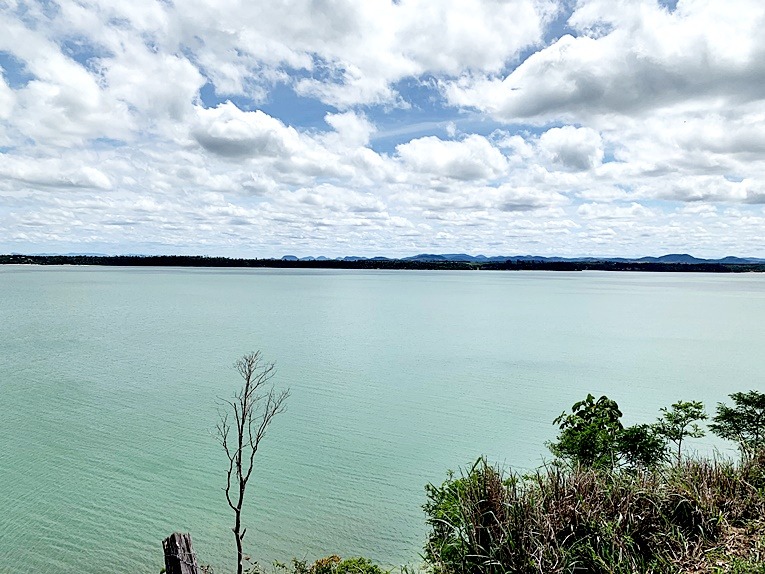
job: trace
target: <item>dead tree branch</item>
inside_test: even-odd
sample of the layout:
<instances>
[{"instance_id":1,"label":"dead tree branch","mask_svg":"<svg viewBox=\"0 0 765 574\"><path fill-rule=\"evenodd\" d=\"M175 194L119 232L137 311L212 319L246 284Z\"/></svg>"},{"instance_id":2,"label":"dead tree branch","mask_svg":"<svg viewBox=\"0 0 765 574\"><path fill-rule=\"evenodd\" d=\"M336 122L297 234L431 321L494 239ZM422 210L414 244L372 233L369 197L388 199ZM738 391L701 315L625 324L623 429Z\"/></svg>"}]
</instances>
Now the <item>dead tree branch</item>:
<instances>
[{"instance_id":1,"label":"dead tree branch","mask_svg":"<svg viewBox=\"0 0 765 574\"><path fill-rule=\"evenodd\" d=\"M290 394L289 389L277 391L270 382L275 373L275 365L263 360L260 351L244 355L233 365L243 379L243 386L233 394L232 399L221 399L216 435L226 455L228 463L225 492L227 502L235 515L235 522L232 530L235 536L237 551L237 574L242 574L244 557L242 543L246 530L242 525L241 517L246 489L254 468L255 455L274 417L285 411L285 403Z\"/></svg>"}]
</instances>

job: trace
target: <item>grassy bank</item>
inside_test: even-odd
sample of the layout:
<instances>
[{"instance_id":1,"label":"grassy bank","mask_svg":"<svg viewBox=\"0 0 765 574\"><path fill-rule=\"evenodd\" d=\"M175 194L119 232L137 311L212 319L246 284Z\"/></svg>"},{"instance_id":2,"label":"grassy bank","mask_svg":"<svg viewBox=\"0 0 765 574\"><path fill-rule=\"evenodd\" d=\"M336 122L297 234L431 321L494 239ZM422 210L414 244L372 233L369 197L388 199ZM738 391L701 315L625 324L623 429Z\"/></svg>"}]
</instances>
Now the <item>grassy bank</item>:
<instances>
[{"instance_id":1,"label":"grassy bank","mask_svg":"<svg viewBox=\"0 0 765 574\"><path fill-rule=\"evenodd\" d=\"M765 393L751 391L729 395L735 406L720 403L708 429L719 437L736 442L742 457L737 461L683 457L683 446L690 439L703 437L706 432L701 423L709 418L701 401L679 401L661 410L655 423L623 427L618 403L604 396L596 400L591 394L554 420L559 429L558 439L547 445L556 458L554 462L530 475L507 474L480 459L462 476L451 475L441 486L428 485L425 509L431 529L424 555L429 566L436 574L565 573L765 573Z\"/></svg>"},{"instance_id":2,"label":"grassy bank","mask_svg":"<svg viewBox=\"0 0 765 574\"><path fill-rule=\"evenodd\" d=\"M509 572L528 573L589 572L598 573L765 572L765 454L739 464L688 458L678 465L651 471L605 471L591 468L551 465L528 476L507 475L480 459L464 476L449 478L442 486L429 486L426 510L431 531L426 549L426 561L438 574L497 573Z\"/></svg>"},{"instance_id":3,"label":"grassy bank","mask_svg":"<svg viewBox=\"0 0 765 574\"><path fill-rule=\"evenodd\" d=\"M441 486L428 485L425 509L430 530L423 556L425 569L436 574L528 574L587 573L765 574L765 450L740 462L692 458L651 470L603 469L554 463L527 475L509 474L481 459L463 473L449 476ZM334 556L309 563L298 561L266 570L275 574L386 574L369 560L356 558L344 560ZM250 571L259 574L265 572L256 566ZM402 568L404 574L416 569Z\"/></svg>"}]
</instances>

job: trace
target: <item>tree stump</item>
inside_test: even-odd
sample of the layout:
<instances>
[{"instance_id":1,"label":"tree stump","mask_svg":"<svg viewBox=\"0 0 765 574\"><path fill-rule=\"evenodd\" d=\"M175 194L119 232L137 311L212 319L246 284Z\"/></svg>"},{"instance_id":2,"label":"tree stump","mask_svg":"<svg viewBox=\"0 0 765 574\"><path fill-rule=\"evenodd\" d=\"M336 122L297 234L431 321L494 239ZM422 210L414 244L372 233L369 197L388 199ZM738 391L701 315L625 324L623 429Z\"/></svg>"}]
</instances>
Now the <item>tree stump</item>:
<instances>
[{"instance_id":1,"label":"tree stump","mask_svg":"<svg viewBox=\"0 0 765 574\"><path fill-rule=\"evenodd\" d=\"M199 570L195 552L193 551L191 537L188 533L174 533L162 541L165 560L165 568L166 574L199 574Z\"/></svg>"}]
</instances>

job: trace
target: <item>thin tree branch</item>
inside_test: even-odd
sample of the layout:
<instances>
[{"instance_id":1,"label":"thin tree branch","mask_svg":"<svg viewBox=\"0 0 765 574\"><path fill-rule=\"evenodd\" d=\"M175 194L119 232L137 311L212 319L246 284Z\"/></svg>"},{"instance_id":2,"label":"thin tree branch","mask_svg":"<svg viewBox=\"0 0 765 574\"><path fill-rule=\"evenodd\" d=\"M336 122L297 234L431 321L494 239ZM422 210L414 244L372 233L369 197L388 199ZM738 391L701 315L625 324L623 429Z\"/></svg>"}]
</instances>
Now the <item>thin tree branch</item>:
<instances>
[{"instance_id":1,"label":"thin tree branch","mask_svg":"<svg viewBox=\"0 0 765 574\"><path fill-rule=\"evenodd\" d=\"M290 394L289 389L277 392L273 386L266 390L266 386L275 374L275 365L263 361L260 351L244 355L233 365L243 380L243 386L234 393L232 399L220 399L221 406L226 408L218 412L219 421L216 427L216 434L229 462L226 472L226 486L224 490L229 507L234 511L235 523L232 530L236 537L238 561L237 574L242 574L243 570L242 540L247 530L241 526L241 515L246 489L254 468L254 459L262 439L275 416L285 411L286 407L285 402ZM231 445L230 432L236 428L236 448ZM230 414L233 419L233 425L229 418Z\"/></svg>"}]
</instances>

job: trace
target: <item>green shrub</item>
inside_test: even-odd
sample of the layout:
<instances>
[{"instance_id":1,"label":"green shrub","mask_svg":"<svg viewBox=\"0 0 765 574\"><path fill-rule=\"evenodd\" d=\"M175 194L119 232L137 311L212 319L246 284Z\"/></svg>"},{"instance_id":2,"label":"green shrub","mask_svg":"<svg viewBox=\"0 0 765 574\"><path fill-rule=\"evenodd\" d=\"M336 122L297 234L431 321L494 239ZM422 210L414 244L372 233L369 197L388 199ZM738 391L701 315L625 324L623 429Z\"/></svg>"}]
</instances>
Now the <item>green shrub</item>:
<instances>
[{"instance_id":1,"label":"green shrub","mask_svg":"<svg viewBox=\"0 0 765 574\"><path fill-rule=\"evenodd\" d=\"M723 403L718 404L717 413L713 419L714 423L709 425L712 432L725 439L737 442L743 458L752 458L765 447L765 393L752 390L746 393L740 392L729 395L736 407L729 407Z\"/></svg>"},{"instance_id":2,"label":"green shrub","mask_svg":"<svg viewBox=\"0 0 765 574\"><path fill-rule=\"evenodd\" d=\"M572 463L597 468L614 468L617 455L617 436L624 429L621 420L622 414L616 402L603 395L596 401L593 395L589 394L585 399L574 404L569 415L565 411L553 421L560 429L557 441L548 445L553 454Z\"/></svg>"},{"instance_id":3,"label":"green shrub","mask_svg":"<svg viewBox=\"0 0 765 574\"><path fill-rule=\"evenodd\" d=\"M343 559L337 566L334 574L387 574L387 572L382 569L367 558L359 557Z\"/></svg>"},{"instance_id":4,"label":"green shrub","mask_svg":"<svg viewBox=\"0 0 765 574\"><path fill-rule=\"evenodd\" d=\"M671 409L661 408L661 415L656 425L658 433L676 446L676 462L680 464L682 452L682 444L685 438L702 438L705 434L697 422L707 419L703 403L698 401L679 401L671 405Z\"/></svg>"},{"instance_id":5,"label":"green shrub","mask_svg":"<svg viewBox=\"0 0 765 574\"><path fill-rule=\"evenodd\" d=\"M548 443L548 447L554 455L566 461L570 464L605 470L612 470L619 466L625 466L633 470L654 468L666 460L666 439L656 426L643 424L624 428L621 422L622 413L617 403L603 395L596 401L593 395L589 394L585 399L574 404L570 414L563 413L552 422L559 426L560 431L556 442Z\"/></svg>"},{"instance_id":6,"label":"green shrub","mask_svg":"<svg viewBox=\"0 0 765 574\"><path fill-rule=\"evenodd\" d=\"M389 574L369 559L362 557L355 557L343 559L336 555L332 555L316 560L308 569L308 574ZM296 574L301 574L297 571Z\"/></svg>"}]
</instances>

